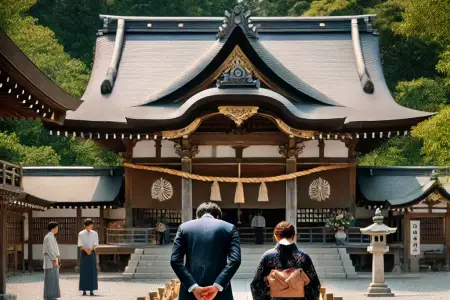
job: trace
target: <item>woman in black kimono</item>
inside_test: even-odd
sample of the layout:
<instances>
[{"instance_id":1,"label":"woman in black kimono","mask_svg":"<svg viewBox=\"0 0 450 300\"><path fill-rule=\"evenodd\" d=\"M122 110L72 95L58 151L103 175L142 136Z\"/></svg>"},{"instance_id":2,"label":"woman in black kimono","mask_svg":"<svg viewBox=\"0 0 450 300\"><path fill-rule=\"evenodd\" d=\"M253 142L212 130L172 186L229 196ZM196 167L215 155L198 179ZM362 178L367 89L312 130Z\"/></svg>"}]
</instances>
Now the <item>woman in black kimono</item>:
<instances>
[{"instance_id":1,"label":"woman in black kimono","mask_svg":"<svg viewBox=\"0 0 450 300\"><path fill-rule=\"evenodd\" d=\"M310 280L309 284L305 286L305 298L278 298L281 300L319 300L320 292L320 283L314 267L309 255L299 250L295 243L296 232L294 226L287 222L281 222L275 227L274 234L277 244L273 249L267 251L263 256L260 262L253 280L251 284L251 289L253 300L278 300L269 296L269 288L266 282L265 278L269 275L272 270L282 270L294 268L303 270Z\"/></svg>"}]
</instances>

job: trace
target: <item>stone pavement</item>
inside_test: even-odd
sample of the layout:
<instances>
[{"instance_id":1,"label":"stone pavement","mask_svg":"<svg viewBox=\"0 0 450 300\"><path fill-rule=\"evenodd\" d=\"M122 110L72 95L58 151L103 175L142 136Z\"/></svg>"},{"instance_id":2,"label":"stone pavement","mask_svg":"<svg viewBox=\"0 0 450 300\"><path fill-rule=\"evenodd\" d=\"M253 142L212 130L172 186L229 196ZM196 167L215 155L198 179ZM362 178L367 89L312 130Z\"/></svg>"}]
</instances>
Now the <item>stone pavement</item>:
<instances>
[{"instance_id":1,"label":"stone pavement","mask_svg":"<svg viewBox=\"0 0 450 300\"><path fill-rule=\"evenodd\" d=\"M78 290L78 278L76 274L62 274L60 282L61 286L63 300L73 300L77 299L82 300L94 299L121 300L136 300L137 296L142 296L146 294L154 288L160 286L163 282L147 280L123 280L115 274L110 275L106 274L100 276L98 297L81 296ZM422 274L421 278L411 278L407 277L398 279L387 279L386 281L396 295L395 299L402 300L450 300L450 273L442 273L430 273ZM17 295L19 300L35 300L42 299L43 285L43 274L39 273L19 275L8 278L7 293L12 293ZM336 296L340 296L347 300L352 300L369 299L363 296L363 294L369 283L370 279L365 278L357 280L326 280L322 282L329 292L333 292ZM233 286L235 300L252 300L249 290L249 282L242 280L235 280ZM380 300L392 300L392 298L376 298Z\"/></svg>"}]
</instances>

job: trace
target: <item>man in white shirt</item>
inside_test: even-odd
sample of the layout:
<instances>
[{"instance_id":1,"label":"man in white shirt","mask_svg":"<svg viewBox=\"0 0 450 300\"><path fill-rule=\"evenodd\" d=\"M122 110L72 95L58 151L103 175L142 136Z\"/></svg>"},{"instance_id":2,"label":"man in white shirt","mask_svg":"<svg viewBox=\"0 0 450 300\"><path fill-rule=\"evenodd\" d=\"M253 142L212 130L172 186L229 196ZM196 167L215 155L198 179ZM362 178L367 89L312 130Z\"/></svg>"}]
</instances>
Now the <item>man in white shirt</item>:
<instances>
[{"instance_id":1,"label":"man in white shirt","mask_svg":"<svg viewBox=\"0 0 450 300\"><path fill-rule=\"evenodd\" d=\"M257 215L252 219L251 226L254 230L255 234L255 243L258 244L264 244L265 237L264 235L266 224L265 218L262 215L261 211L258 211Z\"/></svg>"},{"instance_id":2,"label":"man in white shirt","mask_svg":"<svg viewBox=\"0 0 450 300\"><path fill-rule=\"evenodd\" d=\"M93 230L94 222L90 219L86 219L84 223L85 229L80 232L78 236L78 245L80 248L81 253L80 256L80 273L79 290L83 291L83 295L86 295L86 291L90 291L90 295L94 296L93 290L98 290L98 281L97 266L95 248L99 245L98 234Z\"/></svg>"},{"instance_id":3,"label":"man in white shirt","mask_svg":"<svg viewBox=\"0 0 450 300\"><path fill-rule=\"evenodd\" d=\"M58 223L54 222L49 222L48 227L49 233L45 237L43 243L43 258L44 280L44 300L53 300L61 297L60 291L59 280L60 254L58 245L55 236L59 232Z\"/></svg>"}]
</instances>

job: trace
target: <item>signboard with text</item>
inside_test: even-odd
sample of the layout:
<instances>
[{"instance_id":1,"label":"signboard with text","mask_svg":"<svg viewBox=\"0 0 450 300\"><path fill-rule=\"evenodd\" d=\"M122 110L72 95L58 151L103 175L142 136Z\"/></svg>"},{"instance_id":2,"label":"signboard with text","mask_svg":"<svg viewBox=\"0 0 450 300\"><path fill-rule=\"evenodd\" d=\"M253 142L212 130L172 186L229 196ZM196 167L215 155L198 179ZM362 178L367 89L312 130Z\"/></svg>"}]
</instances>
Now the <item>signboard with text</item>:
<instances>
[{"instance_id":1,"label":"signboard with text","mask_svg":"<svg viewBox=\"0 0 450 300\"><path fill-rule=\"evenodd\" d=\"M416 220L411 220L410 223L410 255L420 255L420 221Z\"/></svg>"}]
</instances>

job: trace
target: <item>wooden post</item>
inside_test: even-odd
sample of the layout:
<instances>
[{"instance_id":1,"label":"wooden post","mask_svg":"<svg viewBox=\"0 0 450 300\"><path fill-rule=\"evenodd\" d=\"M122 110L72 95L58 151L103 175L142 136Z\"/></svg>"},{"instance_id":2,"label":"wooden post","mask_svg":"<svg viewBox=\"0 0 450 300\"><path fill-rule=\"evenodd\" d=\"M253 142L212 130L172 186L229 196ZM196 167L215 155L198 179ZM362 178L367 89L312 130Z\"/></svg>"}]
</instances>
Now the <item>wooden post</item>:
<instances>
[{"instance_id":1,"label":"wooden post","mask_svg":"<svg viewBox=\"0 0 450 300\"><path fill-rule=\"evenodd\" d=\"M192 220L193 211L192 196L192 183L191 179L186 178L182 178L182 223ZM183 157L181 160L181 167L183 172L192 173L192 163L191 159L187 157Z\"/></svg>"},{"instance_id":2,"label":"wooden post","mask_svg":"<svg viewBox=\"0 0 450 300\"><path fill-rule=\"evenodd\" d=\"M0 234L0 249L0 294L6 294L6 284L7 262L7 211L6 209L7 205L1 202L7 201L1 197L3 197L0 192Z\"/></svg>"},{"instance_id":3,"label":"wooden post","mask_svg":"<svg viewBox=\"0 0 450 300\"><path fill-rule=\"evenodd\" d=\"M106 244L105 237L105 233L104 216L104 206L100 206L99 211L99 241L100 239L99 243L102 244Z\"/></svg>"},{"instance_id":4,"label":"wooden post","mask_svg":"<svg viewBox=\"0 0 450 300\"><path fill-rule=\"evenodd\" d=\"M348 168L349 176L349 206L350 214L356 219L356 170L356 165Z\"/></svg>"},{"instance_id":5,"label":"wooden post","mask_svg":"<svg viewBox=\"0 0 450 300\"><path fill-rule=\"evenodd\" d=\"M450 202L448 202L447 205L447 213L445 219L445 265L446 263L445 267L448 271L450 267Z\"/></svg>"},{"instance_id":6,"label":"wooden post","mask_svg":"<svg viewBox=\"0 0 450 300\"><path fill-rule=\"evenodd\" d=\"M33 233L33 212L30 208L30 210L28 210L28 271L31 272L33 271L33 240L34 242Z\"/></svg>"},{"instance_id":7,"label":"wooden post","mask_svg":"<svg viewBox=\"0 0 450 300\"><path fill-rule=\"evenodd\" d=\"M297 179L286 180L286 221L292 224L296 229L297 225ZM295 156L287 158L286 163L286 172L287 174L296 172L297 170L296 157Z\"/></svg>"},{"instance_id":8,"label":"wooden post","mask_svg":"<svg viewBox=\"0 0 450 300\"><path fill-rule=\"evenodd\" d=\"M409 247L410 243L410 215L406 208L405 210L403 219L404 221L403 241L404 245L404 271L407 272L409 271L409 257L410 251Z\"/></svg>"},{"instance_id":9,"label":"wooden post","mask_svg":"<svg viewBox=\"0 0 450 300\"><path fill-rule=\"evenodd\" d=\"M77 207L76 210L76 232L77 236L78 234L82 229L82 211L81 207ZM79 268L80 262L80 250L77 244L77 265Z\"/></svg>"}]
</instances>

